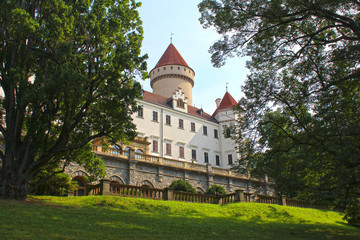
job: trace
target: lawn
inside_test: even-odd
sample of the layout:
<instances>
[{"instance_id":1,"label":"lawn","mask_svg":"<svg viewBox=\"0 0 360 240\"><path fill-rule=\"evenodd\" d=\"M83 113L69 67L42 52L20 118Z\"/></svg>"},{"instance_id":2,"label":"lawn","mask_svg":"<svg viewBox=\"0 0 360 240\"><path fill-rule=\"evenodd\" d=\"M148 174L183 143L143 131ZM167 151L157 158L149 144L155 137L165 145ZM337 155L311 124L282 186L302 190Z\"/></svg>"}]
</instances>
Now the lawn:
<instances>
[{"instance_id":1,"label":"lawn","mask_svg":"<svg viewBox=\"0 0 360 240\"><path fill-rule=\"evenodd\" d=\"M225 205L199 204L190 203L115 197L111 196L62 197L30 197L28 202L7 201L0 199L0 239L154 239L302 239L337 239L360 239L360 229L345 225L342 213L321 210L307 209L252 203L237 203Z\"/></svg>"}]
</instances>

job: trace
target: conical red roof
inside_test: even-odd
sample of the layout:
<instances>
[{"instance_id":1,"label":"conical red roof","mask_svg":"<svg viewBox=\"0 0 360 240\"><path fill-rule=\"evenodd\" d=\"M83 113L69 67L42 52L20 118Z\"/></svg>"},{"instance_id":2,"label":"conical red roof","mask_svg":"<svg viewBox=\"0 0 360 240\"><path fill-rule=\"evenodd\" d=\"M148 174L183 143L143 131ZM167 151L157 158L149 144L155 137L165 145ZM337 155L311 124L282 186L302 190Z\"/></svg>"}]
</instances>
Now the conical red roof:
<instances>
[{"instance_id":1,"label":"conical red roof","mask_svg":"<svg viewBox=\"0 0 360 240\"><path fill-rule=\"evenodd\" d=\"M215 111L213 115L214 116L217 112L219 110L223 109L232 108L238 104L234 98L229 94L231 93L226 92L220 103L218 108Z\"/></svg>"},{"instance_id":2,"label":"conical red roof","mask_svg":"<svg viewBox=\"0 0 360 240\"><path fill-rule=\"evenodd\" d=\"M170 43L170 44L158 62L155 67L155 68L160 67L166 65L180 65L184 66L189 67L185 60L183 58L172 43Z\"/></svg>"}]
</instances>

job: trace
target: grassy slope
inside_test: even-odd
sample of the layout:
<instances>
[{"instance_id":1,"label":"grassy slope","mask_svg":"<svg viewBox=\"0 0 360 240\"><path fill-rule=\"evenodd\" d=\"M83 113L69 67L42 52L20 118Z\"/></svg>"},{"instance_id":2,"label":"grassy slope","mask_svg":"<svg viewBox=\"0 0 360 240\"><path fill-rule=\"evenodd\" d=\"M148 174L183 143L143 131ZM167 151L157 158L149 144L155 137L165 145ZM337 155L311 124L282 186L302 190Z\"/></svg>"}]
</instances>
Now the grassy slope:
<instances>
[{"instance_id":1,"label":"grassy slope","mask_svg":"<svg viewBox=\"0 0 360 240\"><path fill-rule=\"evenodd\" d=\"M20 202L0 200L0 239L208 239L314 239L318 240L325 239L360 239L360 229L346 226L342 219L343 215L336 212L251 203L240 203L225 205L198 204L112 197L89 196L89 197L68 198L50 197L32 197L30 202Z\"/></svg>"}]
</instances>

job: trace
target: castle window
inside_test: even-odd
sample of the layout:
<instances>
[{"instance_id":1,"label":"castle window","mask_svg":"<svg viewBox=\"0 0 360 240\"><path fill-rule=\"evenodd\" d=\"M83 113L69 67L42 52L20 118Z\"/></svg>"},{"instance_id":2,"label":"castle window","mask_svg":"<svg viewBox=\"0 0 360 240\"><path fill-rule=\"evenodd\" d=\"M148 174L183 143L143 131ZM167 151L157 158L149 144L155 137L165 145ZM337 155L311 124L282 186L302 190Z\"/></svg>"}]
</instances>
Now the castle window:
<instances>
[{"instance_id":1,"label":"castle window","mask_svg":"<svg viewBox=\"0 0 360 240\"><path fill-rule=\"evenodd\" d=\"M158 112L154 111L153 112L153 121L156 121L157 123L158 119Z\"/></svg>"},{"instance_id":2,"label":"castle window","mask_svg":"<svg viewBox=\"0 0 360 240\"><path fill-rule=\"evenodd\" d=\"M216 129L214 129L214 138L218 138L218 130Z\"/></svg>"},{"instance_id":3,"label":"castle window","mask_svg":"<svg viewBox=\"0 0 360 240\"><path fill-rule=\"evenodd\" d=\"M207 163L209 162L209 159L208 152L204 152L204 162Z\"/></svg>"},{"instance_id":4,"label":"castle window","mask_svg":"<svg viewBox=\"0 0 360 240\"><path fill-rule=\"evenodd\" d=\"M183 129L184 128L183 123L183 119L179 119L179 128Z\"/></svg>"},{"instance_id":5,"label":"castle window","mask_svg":"<svg viewBox=\"0 0 360 240\"><path fill-rule=\"evenodd\" d=\"M173 66L170 67L172 71L173 67Z\"/></svg>"},{"instance_id":6,"label":"castle window","mask_svg":"<svg viewBox=\"0 0 360 240\"><path fill-rule=\"evenodd\" d=\"M196 150L194 149L192 149L192 160L196 160Z\"/></svg>"},{"instance_id":7,"label":"castle window","mask_svg":"<svg viewBox=\"0 0 360 240\"><path fill-rule=\"evenodd\" d=\"M171 144L170 143L166 143L166 153L164 154L168 155L171 155Z\"/></svg>"},{"instance_id":8,"label":"castle window","mask_svg":"<svg viewBox=\"0 0 360 240\"><path fill-rule=\"evenodd\" d=\"M220 166L220 159L219 155L216 155L216 165L219 166Z\"/></svg>"},{"instance_id":9,"label":"castle window","mask_svg":"<svg viewBox=\"0 0 360 240\"><path fill-rule=\"evenodd\" d=\"M153 140L153 146L152 144L153 150L153 152L158 152L158 141L157 140Z\"/></svg>"},{"instance_id":10,"label":"castle window","mask_svg":"<svg viewBox=\"0 0 360 240\"><path fill-rule=\"evenodd\" d=\"M195 132L195 123L191 122L191 131L194 132Z\"/></svg>"},{"instance_id":11,"label":"castle window","mask_svg":"<svg viewBox=\"0 0 360 240\"><path fill-rule=\"evenodd\" d=\"M206 135L207 135L207 127L205 126L203 126L203 134Z\"/></svg>"},{"instance_id":12,"label":"castle window","mask_svg":"<svg viewBox=\"0 0 360 240\"><path fill-rule=\"evenodd\" d=\"M184 147L183 146L179 146L179 158L184 158Z\"/></svg>"},{"instance_id":13,"label":"castle window","mask_svg":"<svg viewBox=\"0 0 360 240\"><path fill-rule=\"evenodd\" d=\"M138 111L138 115L137 116L142 118L143 116L143 108L141 107Z\"/></svg>"},{"instance_id":14,"label":"castle window","mask_svg":"<svg viewBox=\"0 0 360 240\"><path fill-rule=\"evenodd\" d=\"M163 67L163 70L166 70L166 67Z\"/></svg>"},{"instance_id":15,"label":"castle window","mask_svg":"<svg viewBox=\"0 0 360 240\"><path fill-rule=\"evenodd\" d=\"M177 102L177 107L184 108L186 107L183 105L185 105L183 100L182 99L178 99Z\"/></svg>"},{"instance_id":16,"label":"castle window","mask_svg":"<svg viewBox=\"0 0 360 240\"><path fill-rule=\"evenodd\" d=\"M158 73L160 70L161 69L158 69Z\"/></svg>"},{"instance_id":17,"label":"castle window","mask_svg":"<svg viewBox=\"0 0 360 240\"><path fill-rule=\"evenodd\" d=\"M233 161L232 154L229 154L228 157L228 164L231 165L233 164Z\"/></svg>"},{"instance_id":18,"label":"castle window","mask_svg":"<svg viewBox=\"0 0 360 240\"><path fill-rule=\"evenodd\" d=\"M166 123L167 125L171 125L171 117L168 115L166 115Z\"/></svg>"},{"instance_id":19,"label":"castle window","mask_svg":"<svg viewBox=\"0 0 360 240\"><path fill-rule=\"evenodd\" d=\"M178 70L180 70L180 67L178 67Z\"/></svg>"}]
</instances>

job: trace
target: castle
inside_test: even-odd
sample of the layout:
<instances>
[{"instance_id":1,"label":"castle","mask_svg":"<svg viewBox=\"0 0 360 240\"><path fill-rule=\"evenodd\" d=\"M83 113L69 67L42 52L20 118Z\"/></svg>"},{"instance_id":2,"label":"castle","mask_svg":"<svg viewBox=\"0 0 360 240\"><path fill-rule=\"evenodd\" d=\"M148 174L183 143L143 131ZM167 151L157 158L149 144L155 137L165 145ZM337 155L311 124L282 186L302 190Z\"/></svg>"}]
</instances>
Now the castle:
<instances>
[{"instance_id":1,"label":"castle","mask_svg":"<svg viewBox=\"0 0 360 240\"><path fill-rule=\"evenodd\" d=\"M219 98L215 100L217 108L215 112L211 115L198 108L194 107L192 101L192 91L195 81L195 72L187 63L172 43L171 43L166 50L156 65L150 72L150 79L153 92L143 91L143 98L137 102L142 108L132 116L134 122L137 126L138 136L128 145L120 143L110 148L102 147L99 141L93 141L93 151L105 161L107 174L106 178L116 183L162 188L168 187L173 180L181 178L190 182L199 192L203 192L213 184L222 185L230 192L236 189L242 189L248 192L259 192L270 195L275 194L272 185L266 178L262 180L251 179L248 175L241 175L229 170L238 159L235 142L223 128L235 123L237 116L232 109L237 103L227 90L222 99ZM87 173L77 165L71 165L67 171L80 186L77 195L83 195L86 183L84 180Z\"/></svg>"}]
</instances>

